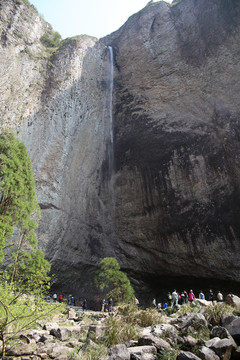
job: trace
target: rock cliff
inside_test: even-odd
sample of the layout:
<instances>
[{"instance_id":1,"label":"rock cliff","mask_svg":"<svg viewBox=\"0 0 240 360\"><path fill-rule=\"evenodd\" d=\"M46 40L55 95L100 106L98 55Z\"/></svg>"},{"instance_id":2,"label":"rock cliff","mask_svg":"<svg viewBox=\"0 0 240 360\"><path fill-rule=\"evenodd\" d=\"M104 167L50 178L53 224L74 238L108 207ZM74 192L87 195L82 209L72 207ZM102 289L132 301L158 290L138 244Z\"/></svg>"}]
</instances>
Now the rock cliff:
<instances>
[{"instance_id":1,"label":"rock cliff","mask_svg":"<svg viewBox=\"0 0 240 360\"><path fill-rule=\"evenodd\" d=\"M238 284L240 275L239 244L240 228L238 218L240 205L239 92L240 67L239 63L240 10L239 1L198 0L184 0L171 6L161 1L150 5L131 17L118 31L100 40L85 35L64 40L60 47L50 52L41 41L43 34L51 34L51 28L26 1L9 0L0 5L1 41L1 103L1 126L14 128L27 146L33 163L39 202L42 210L42 218L38 232L39 242L51 262L58 279L58 290L92 296L95 291L92 282L96 265L104 256L115 256L130 277L137 292L158 289L171 286L218 285L221 280ZM114 58L114 73L111 66L111 51L107 46L112 46Z\"/></svg>"}]
</instances>

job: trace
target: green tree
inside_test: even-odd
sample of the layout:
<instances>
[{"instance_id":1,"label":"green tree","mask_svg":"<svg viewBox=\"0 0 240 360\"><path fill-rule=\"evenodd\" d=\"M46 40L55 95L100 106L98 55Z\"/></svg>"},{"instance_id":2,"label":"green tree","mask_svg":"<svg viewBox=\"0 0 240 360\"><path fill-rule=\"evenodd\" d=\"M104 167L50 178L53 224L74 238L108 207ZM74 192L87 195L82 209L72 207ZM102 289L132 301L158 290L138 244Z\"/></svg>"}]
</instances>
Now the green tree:
<instances>
[{"instance_id":1,"label":"green tree","mask_svg":"<svg viewBox=\"0 0 240 360\"><path fill-rule=\"evenodd\" d=\"M44 279L48 280L47 275L50 269L50 264L45 260L42 252L37 249L37 240L35 232L40 216L40 209L37 200L35 185L31 162L26 149L25 145L15 138L12 132L6 131L0 135L0 264L2 263L5 255L5 251L12 256L12 262L8 260L10 276L10 282L19 283L19 286L26 285L31 290L30 281L33 287L37 287L42 286ZM35 280L34 278L32 269L35 269Z\"/></svg>"},{"instance_id":2,"label":"green tree","mask_svg":"<svg viewBox=\"0 0 240 360\"><path fill-rule=\"evenodd\" d=\"M96 284L101 291L107 288L109 291L107 294L108 297L113 297L117 303L123 302L126 303L132 302L134 299L134 291L126 274L120 270L120 266L118 262L115 258L110 257L106 257L101 261L99 265L99 269L97 272L95 279Z\"/></svg>"}]
</instances>

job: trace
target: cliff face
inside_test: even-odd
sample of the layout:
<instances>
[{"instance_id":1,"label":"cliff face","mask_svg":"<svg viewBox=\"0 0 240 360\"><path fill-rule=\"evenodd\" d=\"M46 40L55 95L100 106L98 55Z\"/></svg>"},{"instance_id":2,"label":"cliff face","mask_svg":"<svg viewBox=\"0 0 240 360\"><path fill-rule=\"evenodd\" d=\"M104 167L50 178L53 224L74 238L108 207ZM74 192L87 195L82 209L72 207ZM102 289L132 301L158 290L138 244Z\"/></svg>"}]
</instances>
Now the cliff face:
<instances>
[{"instance_id":1,"label":"cliff face","mask_svg":"<svg viewBox=\"0 0 240 360\"><path fill-rule=\"evenodd\" d=\"M116 207L116 231L121 241L121 258L126 267L140 273L144 272L151 273L153 278L167 275L238 280L240 267L238 254L240 229L238 217L240 201L239 184L239 107L238 98L240 74L238 41L239 37L239 6L238 2L200 1L186 0L172 7L162 2L149 6L130 18L123 28L106 39L115 48L115 111Z\"/></svg>"},{"instance_id":2,"label":"cliff face","mask_svg":"<svg viewBox=\"0 0 240 360\"><path fill-rule=\"evenodd\" d=\"M165 287L166 282L177 285L182 278L190 284L213 279L239 281L240 261L238 256L240 228L238 218L240 204L239 133L239 104L238 100L240 71L239 61L240 11L238 1L202 0L184 0L172 7L163 2L154 3L133 16L116 32L101 40L83 36L65 40L55 52L47 53L40 39L50 29L33 9L22 2L9 0L0 5L1 37L0 61L4 66L1 70L1 127L14 127L27 146L34 168L38 197L42 211L42 217L38 233L39 242L51 262L58 279L57 289L92 296L95 290L92 282L96 266L103 257L115 256L131 278L136 291ZM112 84L111 51L107 46L112 46L114 57L114 78Z\"/></svg>"}]
</instances>

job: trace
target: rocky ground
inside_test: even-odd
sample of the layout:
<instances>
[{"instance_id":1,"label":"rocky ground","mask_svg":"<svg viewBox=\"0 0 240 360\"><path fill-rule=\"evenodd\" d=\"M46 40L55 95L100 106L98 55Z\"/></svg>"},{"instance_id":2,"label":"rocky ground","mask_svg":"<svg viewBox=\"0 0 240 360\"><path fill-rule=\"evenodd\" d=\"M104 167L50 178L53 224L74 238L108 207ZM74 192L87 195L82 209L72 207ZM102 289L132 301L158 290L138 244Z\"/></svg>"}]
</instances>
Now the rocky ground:
<instances>
[{"instance_id":1,"label":"rocky ground","mask_svg":"<svg viewBox=\"0 0 240 360\"><path fill-rule=\"evenodd\" d=\"M83 313L79 308L68 308L65 313L60 315L51 322L39 322L39 327L20 334L14 343L8 345L5 359L20 360L58 359L59 360L76 359L128 360L153 360L158 359L167 360L231 360L240 359L240 298L230 295L226 299L229 304L221 303L214 304L204 300L196 300L193 305L187 304L173 308L168 308L164 311L159 311L152 309L140 310L128 305L116 308L113 314L87 311ZM117 343L118 338L121 343Z\"/></svg>"}]
</instances>

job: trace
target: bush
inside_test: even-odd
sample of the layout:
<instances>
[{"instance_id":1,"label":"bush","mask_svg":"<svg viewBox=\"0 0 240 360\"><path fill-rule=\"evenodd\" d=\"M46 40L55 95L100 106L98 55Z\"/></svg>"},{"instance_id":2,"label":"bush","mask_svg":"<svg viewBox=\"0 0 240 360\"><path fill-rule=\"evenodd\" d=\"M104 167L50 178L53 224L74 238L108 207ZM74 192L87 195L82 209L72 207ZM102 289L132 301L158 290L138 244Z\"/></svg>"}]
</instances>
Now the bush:
<instances>
[{"instance_id":1,"label":"bush","mask_svg":"<svg viewBox=\"0 0 240 360\"><path fill-rule=\"evenodd\" d=\"M107 328L104 334L104 342L108 348L109 347L110 347L117 344L124 343L126 344L129 340L138 339L139 335L139 331L137 327L130 323L125 322L124 316L123 318L118 315L114 315L116 316L110 316L107 320L106 322Z\"/></svg>"},{"instance_id":2,"label":"bush","mask_svg":"<svg viewBox=\"0 0 240 360\"><path fill-rule=\"evenodd\" d=\"M148 309L139 311L138 313L137 322L141 327L147 327L153 325L155 325L161 323L162 317L162 313L160 313L155 309L150 308Z\"/></svg>"},{"instance_id":3,"label":"bush","mask_svg":"<svg viewBox=\"0 0 240 360\"><path fill-rule=\"evenodd\" d=\"M60 46L61 42L61 36L58 32L55 32L51 33L46 33L42 36L40 40L41 40L42 44L48 48L56 48Z\"/></svg>"},{"instance_id":4,"label":"bush","mask_svg":"<svg viewBox=\"0 0 240 360\"><path fill-rule=\"evenodd\" d=\"M208 306L205 311L205 313L204 315L208 322L209 321L213 326L220 325L221 325L222 318L227 315L229 315L233 313L233 309L231 306L220 303L217 304L212 306Z\"/></svg>"}]
</instances>

